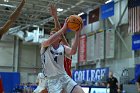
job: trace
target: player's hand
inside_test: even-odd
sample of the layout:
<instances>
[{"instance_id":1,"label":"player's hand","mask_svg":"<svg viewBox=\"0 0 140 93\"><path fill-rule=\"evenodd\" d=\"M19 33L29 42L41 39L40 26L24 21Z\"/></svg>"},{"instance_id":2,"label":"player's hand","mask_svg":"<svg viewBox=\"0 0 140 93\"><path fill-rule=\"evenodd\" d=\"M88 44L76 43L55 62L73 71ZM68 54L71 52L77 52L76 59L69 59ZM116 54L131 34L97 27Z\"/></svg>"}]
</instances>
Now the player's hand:
<instances>
[{"instance_id":1,"label":"player's hand","mask_svg":"<svg viewBox=\"0 0 140 93\"><path fill-rule=\"evenodd\" d=\"M56 17L57 17L57 10L55 4L51 3L49 5L49 11L51 15L51 16Z\"/></svg>"},{"instance_id":2,"label":"player's hand","mask_svg":"<svg viewBox=\"0 0 140 93\"><path fill-rule=\"evenodd\" d=\"M83 23L80 28L76 31L74 32L78 33L76 32L80 33L83 28Z\"/></svg>"}]
</instances>

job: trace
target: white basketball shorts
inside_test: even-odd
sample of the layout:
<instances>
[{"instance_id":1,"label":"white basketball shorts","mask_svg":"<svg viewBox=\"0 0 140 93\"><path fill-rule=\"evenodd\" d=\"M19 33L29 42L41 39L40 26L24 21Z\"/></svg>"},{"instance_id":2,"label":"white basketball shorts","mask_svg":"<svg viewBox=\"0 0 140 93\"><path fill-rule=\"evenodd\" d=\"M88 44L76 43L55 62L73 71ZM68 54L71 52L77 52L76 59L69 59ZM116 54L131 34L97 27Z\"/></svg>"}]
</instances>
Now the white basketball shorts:
<instances>
[{"instance_id":1,"label":"white basketball shorts","mask_svg":"<svg viewBox=\"0 0 140 93\"><path fill-rule=\"evenodd\" d=\"M77 84L76 82L71 79L68 75L64 74L62 75L55 76L53 77L47 78L47 85L48 93L62 93L60 92L64 89L66 92L67 93L71 93L74 88Z\"/></svg>"}]
</instances>

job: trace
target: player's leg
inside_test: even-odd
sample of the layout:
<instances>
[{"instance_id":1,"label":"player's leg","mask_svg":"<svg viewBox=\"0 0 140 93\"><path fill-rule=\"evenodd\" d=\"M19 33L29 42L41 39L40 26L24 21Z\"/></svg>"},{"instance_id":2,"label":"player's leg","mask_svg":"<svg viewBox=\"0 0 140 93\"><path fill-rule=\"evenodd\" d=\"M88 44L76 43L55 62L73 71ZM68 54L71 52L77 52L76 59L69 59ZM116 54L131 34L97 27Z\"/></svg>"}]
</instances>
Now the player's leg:
<instances>
[{"instance_id":1,"label":"player's leg","mask_svg":"<svg viewBox=\"0 0 140 93\"><path fill-rule=\"evenodd\" d=\"M84 92L80 86L78 85L76 85L72 91L72 93L84 93Z\"/></svg>"},{"instance_id":2,"label":"player's leg","mask_svg":"<svg viewBox=\"0 0 140 93\"><path fill-rule=\"evenodd\" d=\"M80 86L72 79L67 75L66 74L65 78L67 82L66 84L65 82L66 86L65 84L64 88L66 91L66 93L84 93L84 92Z\"/></svg>"}]
</instances>

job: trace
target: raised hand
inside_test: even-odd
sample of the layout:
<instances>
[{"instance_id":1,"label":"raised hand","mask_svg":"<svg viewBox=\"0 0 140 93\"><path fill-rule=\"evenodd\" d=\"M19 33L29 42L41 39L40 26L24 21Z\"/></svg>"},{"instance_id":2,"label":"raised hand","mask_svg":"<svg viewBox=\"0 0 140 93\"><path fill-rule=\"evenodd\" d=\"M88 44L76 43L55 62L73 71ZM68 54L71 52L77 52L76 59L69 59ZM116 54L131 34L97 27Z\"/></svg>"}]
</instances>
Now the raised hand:
<instances>
[{"instance_id":1,"label":"raised hand","mask_svg":"<svg viewBox=\"0 0 140 93\"><path fill-rule=\"evenodd\" d=\"M57 17L57 9L55 5L56 4L51 3L50 5L49 3L49 11L51 15L51 16L56 17Z\"/></svg>"}]
</instances>

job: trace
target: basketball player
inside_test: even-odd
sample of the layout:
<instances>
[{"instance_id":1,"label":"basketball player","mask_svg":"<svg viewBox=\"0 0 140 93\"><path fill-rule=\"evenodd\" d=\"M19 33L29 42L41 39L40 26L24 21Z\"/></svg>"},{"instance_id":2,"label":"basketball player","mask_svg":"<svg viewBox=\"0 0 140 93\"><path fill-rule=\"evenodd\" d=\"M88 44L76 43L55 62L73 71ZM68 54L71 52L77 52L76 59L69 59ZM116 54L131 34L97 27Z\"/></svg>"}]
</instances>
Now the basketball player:
<instances>
[{"instance_id":1,"label":"basketball player","mask_svg":"<svg viewBox=\"0 0 140 93\"><path fill-rule=\"evenodd\" d=\"M68 93L84 93L81 87L75 82L67 75L65 70L64 67L64 57L65 53L69 55L74 55L76 52L78 44L80 32L82 28L80 28L78 32L77 30L75 33L75 39L73 44L71 48L68 46L61 44L60 43L61 39L63 38L60 36L66 32L68 28L67 26L67 22L66 21L62 28L58 31L52 31L50 32L50 36L47 41L42 42L41 51L41 55L43 67L43 72L44 74L47 78L47 88L49 93L61 93L62 89L66 89L64 90Z\"/></svg>"},{"instance_id":2,"label":"basketball player","mask_svg":"<svg viewBox=\"0 0 140 93\"><path fill-rule=\"evenodd\" d=\"M37 78L36 82L38 86L37 87L34 91L33 93L47 93L45 86L46 88L46 79L44 75L42 74L44 73L39 73L37 77Z\"/></svg>"},{"instance_id":3,"label":"basketball player","mask_svg":"<svg viewBox=\"0 0 140 93\"><path fill-rule=\"evenodd\" d=\"M50 13L54 20L55 28L53 30L57 32L61 27L58 19L57 13L57 9L55 5L54 4L50 4L49 7ZM65 70L70 77L72 77L71 70L71 61L72 63L71 56L69 55L66 56L65 54L64 62L64 66ZM65 34L62 34L62 38L61 43L65 45L69 46L69 45L64 35ZM64 89L63 88L62 93L66 93Z\"/></svg>"},{"instance_id":4,"label":"basketball player","mask_svg":"<svg viewBox=\"0 0 140 93\"><path fill-rule=\"evenodd\" d=\"M61 29L61 27L60 23L58 19L57 13L57 9L55 5L54 4L50 4L49 7L49 9L50 13L54 20L55 28L52 30L57 31L60 29ZM72 60L70 55L65 55L64 62L64 66L65 70L70 77L72 77L71 70L71 66ZM61 43L65 45L69 46L69 45L64 35L65 34L62 34L62 38Z\"/></svg>"},{"instance_id":5,"label":"basketball player","mask_svg":"<svg viewBox=\"0 0 140 93\"><path fill-rule=\"evenodd\" d=\"M17 7L13 13L9 16L9 20L1 27L0 28L0 40L1 38L3 35L3 34L7 32L13 23L20 14L21 11L25 3L25 0L22 0L18 7Z\"/></svg>"}]
</instances>

